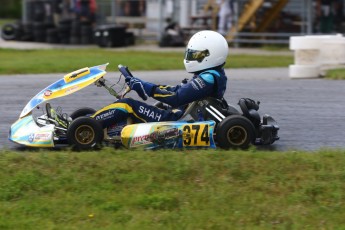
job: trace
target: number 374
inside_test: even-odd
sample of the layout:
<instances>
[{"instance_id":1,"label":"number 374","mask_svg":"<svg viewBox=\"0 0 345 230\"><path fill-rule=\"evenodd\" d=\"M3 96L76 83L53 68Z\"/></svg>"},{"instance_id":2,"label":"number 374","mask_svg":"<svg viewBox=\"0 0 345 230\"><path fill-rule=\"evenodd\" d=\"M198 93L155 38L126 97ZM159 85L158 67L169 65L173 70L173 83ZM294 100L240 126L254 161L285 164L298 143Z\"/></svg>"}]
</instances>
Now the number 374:
<instances>
[{"instance_id":1,"label":"number 374","mask_svg":"<svg viewBox=\"0 0 345 230\"><path fill-rule=\"evenodd\" d=\"M183 128L183 146L209 146L210 144L209 129L209 125L207 124L192 124L190 125L185 125Z\"/></svg>"}]
</instances>

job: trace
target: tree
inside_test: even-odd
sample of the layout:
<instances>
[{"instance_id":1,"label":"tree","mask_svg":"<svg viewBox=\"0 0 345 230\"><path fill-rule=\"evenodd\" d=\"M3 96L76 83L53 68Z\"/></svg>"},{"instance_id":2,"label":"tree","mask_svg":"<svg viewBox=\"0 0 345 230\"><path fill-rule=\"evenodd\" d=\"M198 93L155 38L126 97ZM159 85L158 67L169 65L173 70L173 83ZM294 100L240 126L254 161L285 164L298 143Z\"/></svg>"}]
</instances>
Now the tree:
<instances>
[{"instance_id":1,"label":"tree","mask_svg":"<svg viewBox=\"0 0 345 230\"><path fill-rule=\"evenodd\" d=\"M23 1L19 0L1 0L1 4L0 11L1 18L20 18L21 16L22 7L21 2Z\"/></svg>"}]
</instances>

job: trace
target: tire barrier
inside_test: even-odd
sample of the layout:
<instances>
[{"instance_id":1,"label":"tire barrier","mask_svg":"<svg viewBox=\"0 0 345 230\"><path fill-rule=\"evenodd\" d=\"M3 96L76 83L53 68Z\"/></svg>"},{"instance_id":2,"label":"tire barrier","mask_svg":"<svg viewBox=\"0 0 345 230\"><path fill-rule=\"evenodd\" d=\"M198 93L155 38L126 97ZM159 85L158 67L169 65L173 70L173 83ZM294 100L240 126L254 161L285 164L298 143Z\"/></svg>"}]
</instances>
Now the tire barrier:
<instances>
[{"instance_id":1,"label":"tire barrier","mask_svg":"<svg viewBox=\"0 0 345 230\"><path fill-rule=\"evenodd\" d=\"M39 42L46 42L46 27L44 23L40 22L35 22L33 25L33 29L34 41Z\"/></svg>"},{"instance_id":2,"label":"tire barrier","mask_svg":"<svg viewBox=\"0 0 345 230\"><path fill-rule=\"evenodd\" d=\"M43 1L32 1L29 9L31 16L33 20L33 21L37 22L41 22L45 20L45 6Z\"/></svg>"},{"instance_id":3,"label":"tire barrier","mask_svg":"<svg viewBox=\"0 0 345 230\"><path fill-rule=\"evenodd\" d=\"M125 26L111 25L94 25L94 19L79 17L76 15L63 16L59 14L57 18L57 12L54 6L54 1L48 0L32 0L26 1L27 19L24 23L20 21L6 24L1 29L1 37L5 40L27 41L40 42L45 42L53 44L71 44L76 45L80 44L85 45L92 44L96 44L102 47L113 47L134 45L135 41L135 35L131 32L127 32ZM98 37L97 38L97 34L102 36Z\"/></svg>"},{"instance_id":4,"label":"tire barrier","mask_svg":"<svg viewBox=\"0 0 345 230\"><path fill-rule=\"evenodd\" d=\"M6 24L2 27L1 36L4 40L31 41L38 42L44 42L54 44L81 44L85 45L90 44L96 44L101 47L112 47L129 46L135 44L135 37L134 33L126 31L126 26L110 25L102 25L98 26L94 29L91 24L77 21L63 20L59 22L58 26L54 26L54 24L47 22L30 22L24 24L20 22Z\"/></svg>"},{"instance_id":5,"label":"tire barrier","mask_svg":"<svg viewBox=\"0 0 345 230\"><path fill-rule=\"evenodd\" d=\"M33 27L33 23L24 23L26 24L22 24L23 33L22 34L20 40L23 41L32 41L34 40Z\"/></svg>"},{"instance_id":6,"label":"tire barrier","mask_svg":"<svg viewBox=\"0 0 345 230\"><path fill-rule=\"evenodd\" d=\"M46 39L47 43L56 44L60 43L59 34L59 33L58 29L54 28L52 28L47 30Z\"/></svg>"},{"instance_id":7,"label":"tire barrier","mask_svg":"<svg viewBox=\"0 0 345 230\"><path fill-rule=\"evenodd\" d=\"M93 29L91 25L82 25L81 28L81 36L80 43L83 44L92 44L93 42Z\"/></svg>"},{"instance_id":8,"label":"tire barrier","mask_svg":"<svg viewBox=\"0 0 345 230\"><path fill-rule=\"evenodd\" d=\"M10 24L5 24L2 28L1 37L5 40L19 40L21 36L22 32L22 30L21 26L17 23L8 23Z\"/></svg>"},{"instance_id":9,"label":"tire barrier","mask_svg":"<svg viewBox=\"0 0 345 230\"><path fill-rule=\"evenodd\" d=\"M70 37L71 23L72 21L67 19L65 20L60 20L58 25L57 28L60 41L61 44L70 44Z\"/></svg>"},{"instance_id":10,"label":"tire barrier","mask_svg":"<svg viewBox=\"0 0 345 230\"><path fill-rule=\"evenodd\" d=\"M81 42L81 22L77 20L73 20L71 24L70 39L70 44L80 44Z\"/></svg>"},{"instance_id":11,"label":"tire barrier","mask_svg":"<svg viewBox=\"0 0 345 230\"><path fill-rule=\"evenodd\" d=\"M294 51L294 64L289 66L289 74L290 78L316 78L324 75L324 72L329 69L339 68L345 66L345 38L340 34L335 35L319 35L297 36L290 37L290 49Z\"/></svg>"},{"instance_id":12,"label":"tire barrier","mask_svg":"<svg viewBox=\"0 0 345 230\"><path fill-rule=\"evenodd\" d=\"M135 41L135 38L133 33L129 32L126 31L126 27L125 26L113 25L101 25L96 28L94 34L95 42L101 47L116 47L123 46L134 45Z\"/></svg>"}]
</instances>

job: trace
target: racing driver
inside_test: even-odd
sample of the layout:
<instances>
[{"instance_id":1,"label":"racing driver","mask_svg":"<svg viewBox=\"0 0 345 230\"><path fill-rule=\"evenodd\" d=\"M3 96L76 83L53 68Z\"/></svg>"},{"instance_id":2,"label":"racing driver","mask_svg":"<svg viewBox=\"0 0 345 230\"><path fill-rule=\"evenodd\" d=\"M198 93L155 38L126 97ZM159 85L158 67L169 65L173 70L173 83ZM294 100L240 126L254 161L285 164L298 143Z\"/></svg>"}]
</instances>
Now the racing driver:
<instances>
[{"instance_id":1,"label":"racing driver","mask_svg":"<svg viewBox=\"0 0 345 230\"><path fill-rule=\"evenodd\" d=\"M115 122L127 121L127 118L131 118L134 123L168 121L173 121L178 120L182 116L187 105L193 101L200 100L207 97L222 98L226 89L227 79L223 67L227 58L228 52L228 44L224 37L219 33L211 30L205 30L196 33L190 39L186 48L184 60L184 65L187 72L194 74L192 79L176 86L160 85L144 81L135 77L127 77L126 82L130 89L136 91L141 98L147 99L147 96L151 97L170 106L170 109L162 109L152 105L130 98L126 98L120 99L96 112L92 117L102 122L103 127L108 127Z\"/></svg>"}]
</instances>

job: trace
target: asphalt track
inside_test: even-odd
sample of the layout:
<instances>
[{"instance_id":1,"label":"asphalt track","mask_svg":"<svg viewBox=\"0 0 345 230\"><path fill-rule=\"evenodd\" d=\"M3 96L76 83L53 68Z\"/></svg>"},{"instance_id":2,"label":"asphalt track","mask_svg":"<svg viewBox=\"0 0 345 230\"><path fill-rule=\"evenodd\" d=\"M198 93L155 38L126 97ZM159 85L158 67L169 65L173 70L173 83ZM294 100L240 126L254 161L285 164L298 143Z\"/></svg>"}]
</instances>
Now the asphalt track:
<instances>
[{"instance_id":1,"label":"asphalt track","mask_svg":"<svg viewBox=\"0 0 345 230\"><path fill-rule=\"evenodd\" d=\"M226 72L229 77L226 98L229 104L237 105L238 100L243 97L248 97L261 102L259 111L261 115L267 113L274 117L280 127L279 135L281 139L271 146L262 148L283 151L303 150L314 151L323 148L345 148L345 102L344 98L345 90L345 81L341 81L321 79L289 79L288 74L288 68L275 68L271 69L227 69ZM41 74L39 75L22 75L0 76L0 90L1 94L0 101L1 108L0 119L0 148L11 149L17 149L17 145L10 142L7 138L9 127L17 118L28 101L38 92L50 84L61 78L65 74ZM98 109L116 100L104 89L92 85L76 93L50 102L53 107L61 106L66 113L70 113L76 109L85 106ZM184 71L140 71L132 70L134 75L148 81L173 85L178 83L184 78L192 77ZM115 83L120 74L116 71L116 65L112 64L108 69L107 79ZM42 114L42 108L34 111L34 114ZM137 98L133 91L130 97ZM148 100L148 103L153 103L153 100Z\"/></svg>"}]
</instances>

